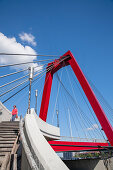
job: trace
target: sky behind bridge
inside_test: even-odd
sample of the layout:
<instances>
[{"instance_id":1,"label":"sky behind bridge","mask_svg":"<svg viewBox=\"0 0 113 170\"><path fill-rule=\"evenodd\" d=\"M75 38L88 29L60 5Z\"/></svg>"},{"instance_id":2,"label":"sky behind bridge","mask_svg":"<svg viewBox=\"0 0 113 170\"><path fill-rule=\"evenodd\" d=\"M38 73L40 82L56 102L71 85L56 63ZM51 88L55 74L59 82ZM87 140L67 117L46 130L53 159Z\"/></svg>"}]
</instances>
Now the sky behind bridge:
<instances>
[{"instance_id":1,"label":"sky behind bridge","mask_svg":"<svg viewBox=\"0 0 113 170\"><path fill-rule=\"evenodd\" d=\"M0 52L15 53L21 53L44 54L55 55L59 56L63 54L69 50L72 52L79 64L82 69L88 76L99 90L111 106L113 109L113 42L113 0L47 0L49 1L43 0L9 0L0 0ZM20 58L9 56L0 56L0 64L6 64L20 62L32 61L38 59L46 59L43 57L28 57ZM1 69L0 75L10 72L16 71L16 68ZM19 102L17 105L20 112L25 116L25 111L27 104L21 107ZM15 100L19 100L17 95L13 101L6 103L6 106L11 110ZM3 79L1 84L5 82ZM31 106L34 106L33 101ZM42 83L40 86L44 85Z\"/></svg>"}]
</instances>

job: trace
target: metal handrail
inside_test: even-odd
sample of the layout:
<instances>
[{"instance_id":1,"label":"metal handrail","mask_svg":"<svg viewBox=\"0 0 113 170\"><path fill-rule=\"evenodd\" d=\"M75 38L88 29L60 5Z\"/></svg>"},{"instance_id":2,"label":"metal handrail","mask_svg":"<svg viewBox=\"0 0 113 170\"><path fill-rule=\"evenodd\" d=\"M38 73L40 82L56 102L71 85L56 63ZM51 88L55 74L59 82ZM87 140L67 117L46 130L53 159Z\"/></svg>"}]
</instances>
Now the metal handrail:
<instances>
[{"instance_id":1,"label":"metal handrail","mask_svg":"<svg viewBox=\"0 0 113 170\"><path fill-rule=\"evenodd\" d=\"M60 135L60 139L63 141L67 141L80 142L89 142L102 143L108 143L108 141L104 139L88 138L85 138L75 137L61 136Z\"/></svg>"}]
</instances>

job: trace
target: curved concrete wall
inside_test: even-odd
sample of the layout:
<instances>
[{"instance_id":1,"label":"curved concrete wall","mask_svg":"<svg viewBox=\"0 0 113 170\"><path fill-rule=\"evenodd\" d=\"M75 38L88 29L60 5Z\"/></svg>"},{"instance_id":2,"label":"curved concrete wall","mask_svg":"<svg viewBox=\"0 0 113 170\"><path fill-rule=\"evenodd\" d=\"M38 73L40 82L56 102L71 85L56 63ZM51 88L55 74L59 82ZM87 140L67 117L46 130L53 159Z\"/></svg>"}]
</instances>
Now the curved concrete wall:
<instances>
[{"instance_id":1,"label":"curved concrete wall","mask_svg":"<svg viewBox=\"0 0 113 170\"><path fill-rule=\"evenodd\" d=\"M33 158L32 155L32 154L26 140L23 129L23 122L21 118L19 125L20 131L20 132L22 143L22 151L21 166L21 170L32 170L30 169L35 170L39 170L39 169L36 164L36 163Z\"/></svg>"},{"instance_id":2,"label":"curved concrete wall","mask_svg":"<svg viewBox=\"0 0 113 170\"><path fill-rule=\"evenodd\" d=\"M57 127L51 125L47 123L38 117L35 112L34 109L31 109L32 114L34 114L36 120L39 128L43 135L47 140L59 140L60 138L60 129Z\"/></svg>"},{"instance_id":3,"label":"curved concrete wall","mask_svg":"<svg viewBox=\"0 0 113 170\"><path fill-rule=\"evenodd\" d=\"M1 101L0 104L0 122L5 121L10 121L11 117L12 117L11 113L2 103Z\"/></svg>"},{"instance_id":4,"label":"curved concrete wall","mask_svg":"<svg viewBox=\"0 0 113 170\"><path fill-rule=\"evenodd\" d=\"M34 159L39 168L39 169L46 170L68 170L67 166L66 166L56 153L54 151L45 138L40 130L39 125L41 121L36 118L37 116L34 112L34 110L31 110L31 114L26 114L25 118L24 131L25 136L27 140L28 145ZM47 126L49 127L48 124ZM21 169L23 170L23 168Z\"/></svg>"}]
</instances>

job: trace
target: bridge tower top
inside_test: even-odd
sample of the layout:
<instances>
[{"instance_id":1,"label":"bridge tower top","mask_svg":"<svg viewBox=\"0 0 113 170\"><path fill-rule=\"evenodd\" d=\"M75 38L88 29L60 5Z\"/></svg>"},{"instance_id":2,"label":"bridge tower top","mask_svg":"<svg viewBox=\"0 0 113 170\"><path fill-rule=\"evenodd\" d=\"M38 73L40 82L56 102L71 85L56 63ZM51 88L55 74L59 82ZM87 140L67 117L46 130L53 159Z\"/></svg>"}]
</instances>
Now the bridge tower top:
<instances>
[{"instance_id":1,"label":"bridge tower top","mask_svg":"<svg viewBox=\"0 0 113 170\"><path fill-rule=\"evenodd\" d=\"M47 69L47 70L44 87L42 99L40 111L40 113L39 117L44 121L46 121L48 109L50 96L52 84L53 76L55 72L59 70L59 69L68 65L70 65L74 72L85 94L96 115L108 139L111 145L113 146L113 128L110 123L99 102L96 97L87 80L81 69L78 64L73 55L69 50L67 53L66 53L58 59L53 62L48 64Z\"/></svg>"}]
</instances>

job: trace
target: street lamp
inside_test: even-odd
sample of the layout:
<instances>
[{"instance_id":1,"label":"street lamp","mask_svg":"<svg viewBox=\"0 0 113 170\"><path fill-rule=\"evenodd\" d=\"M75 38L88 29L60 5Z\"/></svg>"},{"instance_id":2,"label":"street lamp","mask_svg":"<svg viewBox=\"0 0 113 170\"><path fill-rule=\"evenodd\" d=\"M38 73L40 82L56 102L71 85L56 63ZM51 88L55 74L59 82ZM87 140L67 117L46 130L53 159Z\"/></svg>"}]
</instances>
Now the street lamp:
<instances>
[{"instance_id":1,"label":"street lamp","mask_svg":"<svg viewBox=\"0 0 113 170\"><path fill-rule=\"evenodd\" d=\"M35 107L35 111L37 115L37 102L38 90L36 88L35 93L36 100Z\"/></svg>"},{"instance_id":2,"label":"street lamp","mask_svg":"<svg viewBox=\"0 0 113 170\"><path fill-rule=\"evenodd\" d=\"M58 110L56 110L57 118L57 127L59 127L59 115Z\"/></svg>"},{"instance_id":3,"label":"street lamp","mask_svg":"<svg viewBox=\"0 0 113 170\"><path fill-rule=\"evenodd\" d=\"M30 114L30 108L31 94L31 84L33 79L34 69L32 66L30 67L29 68L29 94L28 105L28 109L27 113Z\"/></svg>"}]
</instances>

